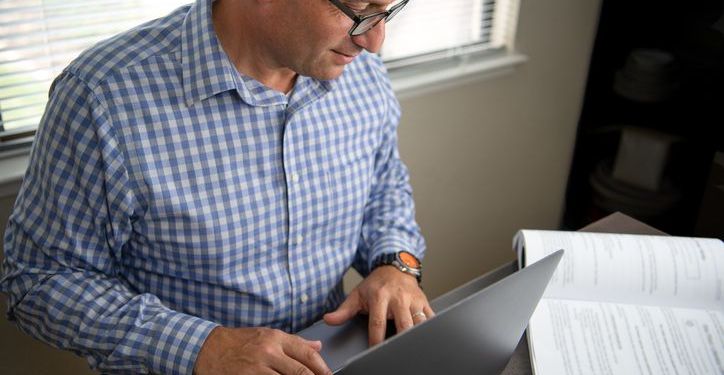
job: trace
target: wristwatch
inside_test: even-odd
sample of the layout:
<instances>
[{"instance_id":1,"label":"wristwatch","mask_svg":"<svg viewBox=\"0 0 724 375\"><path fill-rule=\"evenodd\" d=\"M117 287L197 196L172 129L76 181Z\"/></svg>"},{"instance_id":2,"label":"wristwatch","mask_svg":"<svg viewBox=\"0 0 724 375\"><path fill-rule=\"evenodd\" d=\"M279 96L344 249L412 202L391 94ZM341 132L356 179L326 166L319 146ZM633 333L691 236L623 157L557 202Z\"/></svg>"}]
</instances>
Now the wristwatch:
<instances>
[{"instance_id":1,"label":"wristwatch","mask_svg":"<svg viewBox=\"0 0 724 375\"><path fill-rule=\"evenodd\" d=\"M402 272L415 276L419 284L421 282L422 272L422 266L420 260L411 253L407 251L400 251L395 253L385 253L377 257L372 264L372 270L373 270L380 266L386 265L390 265L395 267Z\"/></svg>"}]
</instances>

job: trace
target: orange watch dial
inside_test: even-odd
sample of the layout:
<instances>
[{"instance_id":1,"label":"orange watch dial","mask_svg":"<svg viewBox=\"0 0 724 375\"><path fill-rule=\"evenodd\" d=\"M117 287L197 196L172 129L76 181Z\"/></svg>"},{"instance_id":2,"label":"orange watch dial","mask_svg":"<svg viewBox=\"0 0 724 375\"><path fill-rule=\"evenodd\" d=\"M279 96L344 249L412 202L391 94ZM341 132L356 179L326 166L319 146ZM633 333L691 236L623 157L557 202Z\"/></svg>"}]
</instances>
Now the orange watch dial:
<instances>
[{"instance_id":1,"label":"orange watch dial","mask_svg":"<svg viewBox=\"0 0 724 375\"><path fill-rule=\"evenodd\" d=\"M407 252L400 252L398 256L401 261L408 267L414 269L418 269L420 268L420 264L418 260L411 254Z\"/></svg>"}]
</instances>

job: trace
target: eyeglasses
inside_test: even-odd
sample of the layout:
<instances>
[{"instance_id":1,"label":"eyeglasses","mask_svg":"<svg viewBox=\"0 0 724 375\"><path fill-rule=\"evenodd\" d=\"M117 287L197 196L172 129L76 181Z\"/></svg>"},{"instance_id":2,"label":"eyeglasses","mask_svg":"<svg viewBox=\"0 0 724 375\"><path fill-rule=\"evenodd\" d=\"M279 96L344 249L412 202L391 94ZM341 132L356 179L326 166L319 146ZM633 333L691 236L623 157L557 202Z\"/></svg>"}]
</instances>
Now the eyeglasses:
<instances>
[{"instance_id":1,"label":"eyeglasses","mask_svg":"<svg viewBox=\"0 0 724 375\"><path fill-rule=\"evenodd\" d=\"M410 0L403 0L389 9L389 10L378 12L362 16L359 15L338 0L330 0L330 2L343 12L347 16L355 22L348 33L352 36L357 36L363 34L376 26L381 21L389 22Z\"/></svg>"}]
</instances>

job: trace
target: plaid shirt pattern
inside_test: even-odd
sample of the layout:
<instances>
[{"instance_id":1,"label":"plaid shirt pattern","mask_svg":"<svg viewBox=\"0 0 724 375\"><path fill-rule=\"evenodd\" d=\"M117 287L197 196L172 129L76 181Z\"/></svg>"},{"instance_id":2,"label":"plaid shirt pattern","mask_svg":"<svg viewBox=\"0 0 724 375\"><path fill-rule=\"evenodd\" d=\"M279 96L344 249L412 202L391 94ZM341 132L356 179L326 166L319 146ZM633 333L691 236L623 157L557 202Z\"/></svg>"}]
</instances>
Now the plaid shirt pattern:
<instances>
[{"instance_id":1,"label":"plaid shirt pattern","mask_svg":"<svg viewBox=\"0 0 724 375\"><path fill-rule=\"evenodd\" d=\"M9 316L22 330L46 342L86 357L92 367L105 372L154 373L191 373L198 350L214 326L266 326L294 332L307 326L343 301L342 276L351 265L366 276L376 255L406 249L422 258L425 245L415 221L407 170L398 157L396 130L400 112L379 57L364 53L336 80L322 81L300 75L289 97L237 72L222 50L212 29L210 0L199 1L92 47L69 65L53 83L48 104L33 147L31 161L5 234L5 255L0 290L8 295Z\"/></svg>"}]
</instances>

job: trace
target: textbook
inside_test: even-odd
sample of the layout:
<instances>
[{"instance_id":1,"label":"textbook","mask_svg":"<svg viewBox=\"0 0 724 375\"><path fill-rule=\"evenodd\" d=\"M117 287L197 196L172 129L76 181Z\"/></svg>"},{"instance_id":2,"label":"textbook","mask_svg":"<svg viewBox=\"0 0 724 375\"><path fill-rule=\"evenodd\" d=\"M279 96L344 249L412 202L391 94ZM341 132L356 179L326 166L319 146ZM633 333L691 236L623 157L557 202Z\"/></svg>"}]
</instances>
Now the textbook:
<instances>
[{"instance_id":1,"label":"textbook","mask_svg":"<svg viewBox=\"0 0 724 375\"><path fill-rule=\"evenodd\" d=\"M524 267L559 249L564 249L565 253L530 321L527 334L533 372L538 375L559 374L724 374L724 243L717 239L577 232L521 230L514 238L514 248L518 254L519 267Z\"/></svg>"}]
</instances>

